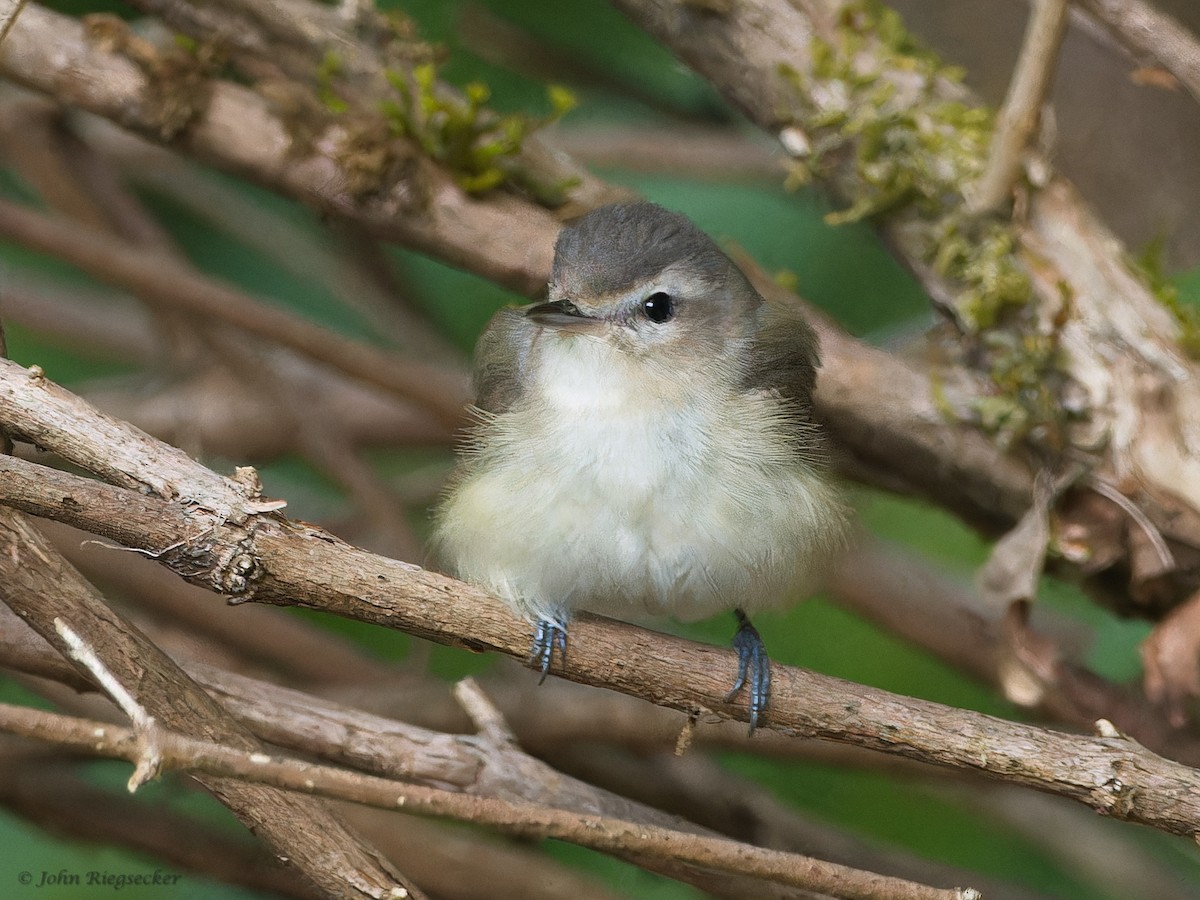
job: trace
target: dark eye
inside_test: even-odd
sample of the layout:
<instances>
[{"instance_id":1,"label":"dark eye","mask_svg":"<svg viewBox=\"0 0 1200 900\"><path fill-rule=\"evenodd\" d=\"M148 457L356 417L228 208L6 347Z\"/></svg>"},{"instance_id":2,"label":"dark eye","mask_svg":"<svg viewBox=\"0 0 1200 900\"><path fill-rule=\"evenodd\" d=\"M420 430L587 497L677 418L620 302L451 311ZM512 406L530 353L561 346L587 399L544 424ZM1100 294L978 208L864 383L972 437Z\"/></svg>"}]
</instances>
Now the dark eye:
<instances>
[{"instance_id":1,"label":"dark eye","mask_svg":"<svg viewBox=\"0 0 1200 900\"><path fill-rule=\"evenodd\" d=\"M642 308L646 316L654 323L664 323L674 315L674 301L671 296L663 292L656 292L643 299Z\"/></svg>"}]
</instances>

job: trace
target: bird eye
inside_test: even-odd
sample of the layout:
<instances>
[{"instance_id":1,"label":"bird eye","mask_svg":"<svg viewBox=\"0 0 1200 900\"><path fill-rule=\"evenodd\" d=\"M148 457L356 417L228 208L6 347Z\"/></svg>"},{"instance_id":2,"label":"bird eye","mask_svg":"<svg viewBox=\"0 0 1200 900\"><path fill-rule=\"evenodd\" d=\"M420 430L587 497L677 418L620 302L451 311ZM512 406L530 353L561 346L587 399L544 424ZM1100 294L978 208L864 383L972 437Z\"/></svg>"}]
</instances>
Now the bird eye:
<instances>
[{"instance_id":1,"label":"bird eye","mask_svg":"<svg viewBox=\"0 0 1200 900\"><path fill-rule=\"evenodd\" d=\"M654 292L642 301L642 309L648 319L655 323L663 323L674 316L674 299L665 292Z\"/></svg>"}]
</instances>

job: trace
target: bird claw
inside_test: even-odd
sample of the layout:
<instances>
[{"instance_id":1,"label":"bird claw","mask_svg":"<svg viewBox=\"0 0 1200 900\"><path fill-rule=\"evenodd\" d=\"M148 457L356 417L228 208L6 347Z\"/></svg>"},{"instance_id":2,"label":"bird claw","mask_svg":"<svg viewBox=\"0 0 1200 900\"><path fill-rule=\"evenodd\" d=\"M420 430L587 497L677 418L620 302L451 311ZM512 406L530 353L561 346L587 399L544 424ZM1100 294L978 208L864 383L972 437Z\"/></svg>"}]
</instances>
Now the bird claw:
<instances>
[{"instance_id":1,"label":"bird claw","mask_svg":"<svg viewBox=\"0 0 1200 900\"><path fill-rule=\"evenodd\" d=\"M556 648L558 650L560 662L565 660L567 643L567 632L565 623L557 619L539 617L534 624L534 635L529 660L530 665L541 672L540 684L544 681L549 671Z\"/></svg>"},{"instance_id":2,"label":"bird claw","mask_svg":"<svg viewBox=\"0 0 1200 900\"><path fill-rule=\"evenodd\" d=\"M768 702L770 691L770 662L764 643L744 612L735 610L739 625L732 642L733 648L738 652L738 673L733 686L724 699L729 701L749 684L749 735L752 736L757 726L759 717Z\"/></svg>"}]
</instances>

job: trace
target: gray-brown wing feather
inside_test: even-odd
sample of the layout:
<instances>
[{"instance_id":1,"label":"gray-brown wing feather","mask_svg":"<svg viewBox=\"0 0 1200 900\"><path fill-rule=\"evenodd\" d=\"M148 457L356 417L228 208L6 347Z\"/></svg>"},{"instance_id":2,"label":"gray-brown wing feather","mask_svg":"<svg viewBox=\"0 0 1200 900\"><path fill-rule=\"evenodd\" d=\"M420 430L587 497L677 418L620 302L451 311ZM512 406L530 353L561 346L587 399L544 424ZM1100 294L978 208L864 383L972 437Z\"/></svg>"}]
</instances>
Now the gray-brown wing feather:
<instances>
[{"instance_id":1,"label":"gray-brown wing feather","mask_svg":"<svg viewBox=\"0 0 1200 900\"><path fill-rule=\"evenodd\" d=\"M501 414L509 410L520 397L523 372L536 328L531 326L522 309L509 307L497 312L478 340L475 348L474 389L476 406L488 413Z\"/></svg>"},{"instance_id":2,"label":"gray-brown wing feather","mask_svg":"<svg viewBox=\"0 0 1200 900\"><path fill-rule=\"evenodd\" d=\"M812 397L816 379L816 370L820 363L817 336L799 309L776 302L763 302L757 313L759 321L744 383L746 388L753 391L767 390L775 393L791 406L801 421L811 422Z\"/></svg>"}]
</instances>

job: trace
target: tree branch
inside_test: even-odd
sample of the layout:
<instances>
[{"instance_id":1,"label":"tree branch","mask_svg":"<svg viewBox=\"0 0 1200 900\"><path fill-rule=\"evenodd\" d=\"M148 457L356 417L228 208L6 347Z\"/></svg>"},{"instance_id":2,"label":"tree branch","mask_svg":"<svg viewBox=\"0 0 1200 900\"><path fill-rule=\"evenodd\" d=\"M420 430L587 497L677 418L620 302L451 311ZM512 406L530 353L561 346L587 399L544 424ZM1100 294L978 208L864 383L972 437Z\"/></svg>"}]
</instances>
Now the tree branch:
<instances>
[{"instance_id":1,"label":"tree branch","mask_svg":"<svg viewBox=\"0 0 1200 900\"><path fill-rule=\"evenodd\" d=\"M1195 35L1169 15L1144 0L1077 0L1079 6L1105 26L1112 35L1138 58L1156 61L1174 75L1196 100L1200 102L1200 44Z\"/></svg>"},{"instance_id":2,"label":"tree branch","mask_svg":"<svg viewBox=\"0 0 1200 900\"><path fill-rule=\"evenodd\" d=\"M233 748L159 730L152 738L162 770L176 769L271 786L321 797L341 799L385 809L400 809L411 814L450 818L484 824L527 839L555 838L610 852L658 856L720 871L742 873L838 897L874 900L882 895L902 900L974 900L980 895L971 889L941 890L788 853L755 848L732 841L672 831L660 827L457 794L315 764ZM10 733L141 765L145 754L145 738L134 730L0 703L0 728Z\"/></svg>"},{"instance_id":3,"label":"tree branch","mask_svg":"<svg viewBox=\"0 0 1200 900\"><path fill-rule=\"evenodd\" d=\"M526 658L529 624L482 590L411 565L381 558L343 543L315 527L263 516L243 525L219 522L199 505L191 509L13 459L0 460L0 502L105 535L150 554L191 581L246 599L283 605L301 605L402 630L434 641ZM764 717L764 727L854 744L977 772L1071 797L1108 814L1188 835L1200 828L1200 803L1195 770L1165 761L1123 737L1082 738L902 697L791 668L775 666L772 703ZM557 675L627 693L701 717L713 712L744 720L745 710L724 696L736 668L733 653L592 616L582 616L572 626L571 650ZM0 366L0 423L8 417L10 391L28 391L29 380L20 367L4 362ZM85 434L92 412L79 401L75 428ZM87 467L86 458L105 449L96 445L73 461Z\"/></svg>"},{"instance_id":4,"label":"tree branch","mask_svg":"<svg viewBox=\"0 0 1200 900\"><path fill-rule=\"evenodd\" d=\"M1032 10L1018 63L1000 114L985 170L977 183L966 188L968 209L977 214L996 210L1011 196L1026 150L1038 124L1042 109L1051 87L1061 45L1066 29L1070 0L1033 0Z\"/></svg>"},{"instance_id":5,"label":"tree branch","mask_svg":"<svg viewBox=\"0 0 1200 900\"><path fill-rule=\"evenodd\" d=\"M228 743L252 753L259 744L137 630L120 619L53 550L20 514L6 509L0 515L0 597L60 652L71 656L81 670L86 672L85 659L103 664L116 684L151 718L181 732ZM365 893L404 889L421 896L328 809L316 802L220 778L202 782L281 857L289 860L329 897L359 898ZM75 644L83 639L86 655ZM75 643L64 636L68 633L77 637Z\"/></svg>"},{"instance_id":6,"label":"tree branch","mask_svg":"<svg viewBox=\"0 0 1200 900\"><path fill-rule=\"evenodd\" d=\"M215 80L195 92L206 99L181 132L173 136L177 146L190 155L304 201L322 211L355 221L376 237L401 243L482 275L530 296L543 288L558 224L545 209L498 192L485 199L470 199L453 182L448 173L433 165L418 165L418 174L362 196L354 191L338 157L347 135L336 123L311 140L302 140L273 103L246 87ZM30 3L0 50L0 71L28 87L60 97L151 138L162 140L164 123L153 100L158 86L140 67L102 41L90 39L86 28L77 20Z\"/></svg>"},{"instance_id":7,"label":"tree branch","mask_svg":"<svg viewBox=\"0 0 1200 900\"><path fill-rule=\"evenodd\" d=\"M121 241L61 219L55 219L0 198L0 235L28 248L57 256L101 280L128 289L161 308L182 310L233 325L253 336L276 342L354 376L368 384L388 389L430 413L449 432L460 424L467 397L466 381L460 372L400 358L378 348L348 338L270 306L153 251L137 249Z\"/></svg>"}]
</instances>

